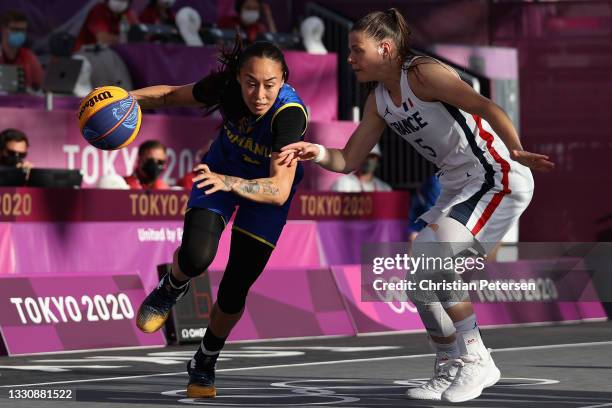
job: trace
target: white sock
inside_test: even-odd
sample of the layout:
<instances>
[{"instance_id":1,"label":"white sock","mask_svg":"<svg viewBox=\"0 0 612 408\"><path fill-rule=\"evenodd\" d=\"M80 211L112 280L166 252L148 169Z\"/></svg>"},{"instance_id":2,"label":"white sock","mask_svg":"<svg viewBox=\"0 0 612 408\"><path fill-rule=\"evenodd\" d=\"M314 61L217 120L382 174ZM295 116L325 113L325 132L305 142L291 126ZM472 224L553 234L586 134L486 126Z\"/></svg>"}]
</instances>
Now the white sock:
<instances>
[{"instance_id":1,"label":"white sock","mask_svg":"<svg viewBox=\"0 0 612 408\"><path fill-rule=\"evenodd\" d=\"M450 343L443 344L441 343L437 343L430 338L429 339L430 345L436 353L436 359L437 363L444 362L452 359L456 359L460 357L461 353L458 345L456 340Z\"/></svg>"},{"instance_id":2,"label":"white sock","mask_svg":"<svg viewBox=\"0 0 612 408\"><path fill-rule=\"evenodd\" d=\"M458 347L462 355L468 354L478 356L482 358L485 358L489 356L488 351L484 345L478 327L475 314L472 315L463 320L454 323L456 331Z\"/></svg>"}]
</instances>

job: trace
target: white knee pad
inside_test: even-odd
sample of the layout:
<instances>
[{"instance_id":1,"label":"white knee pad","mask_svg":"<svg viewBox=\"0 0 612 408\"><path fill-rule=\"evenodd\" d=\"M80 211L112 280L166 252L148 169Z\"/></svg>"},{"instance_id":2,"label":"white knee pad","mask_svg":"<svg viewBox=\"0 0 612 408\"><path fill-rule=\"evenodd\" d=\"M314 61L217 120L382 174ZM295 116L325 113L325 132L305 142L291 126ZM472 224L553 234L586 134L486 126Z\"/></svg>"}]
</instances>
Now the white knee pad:
<instances>
[{"instance_id":1,"label":"white knee pad","mask_svg":"<svg viewBox=\"0 0 612 408\"><path fill-rule=\"evenodd\" d=\"M447 216L443 216L423 229L417 236L413 244L413 256L419 256L422 254L433 257L454 257L468 250L473 249L477 246L477 242L469 230L462 224L456 220Z\"/></svg>"},{"instance_id":2,"label":"white knee pad","mask_svg":"<svg viewBox=\"0 0 612 408\"><path fill-rule=\"evenodd\" d=\"M419 233L412 246L412 256L427 259L442 259L453 258L463 255L467 252L475 253L474 249L477 243L470 231L462 224L456 220L443 215L435 223L430 224ZM425 304L442 302L445 309L461 301L469 300L469 295L464 291L432 291L418 289L407 293L414 304L420 303ZM409 277L420 289L420 281L451 281L459 277L453 270L426 268Z\"/></svg>"}]
</instances>

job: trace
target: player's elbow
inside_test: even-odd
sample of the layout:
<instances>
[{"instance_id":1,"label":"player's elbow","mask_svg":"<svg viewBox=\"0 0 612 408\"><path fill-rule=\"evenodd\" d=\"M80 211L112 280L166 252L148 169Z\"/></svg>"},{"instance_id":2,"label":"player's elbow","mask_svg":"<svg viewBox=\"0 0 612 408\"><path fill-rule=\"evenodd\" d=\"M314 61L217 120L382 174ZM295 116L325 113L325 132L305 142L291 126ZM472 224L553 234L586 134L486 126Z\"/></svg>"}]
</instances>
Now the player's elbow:
<instances>
[{"instance_id":1,"label":"player's elbow","mask_svg":"<svg viewBox=\"0 0 612 408\"><path fill-rule=\"evenodd\" d=\"M356 167L347 165L342 171L343 174L348 174L354 172L356 169Z\"/></svg>"},{"instance_id":2,"label":"player's elbow","mask_svg":"<svg viewBox=\"0 0 612 408\"><path fill-rule=\"evenodd\" d=\"M347 174L353 172L357 170L360 163L359 163L353 158L344 150L343 149L342 154L344 161L344 166L341 171L342 173Z\"/></svg>"},{"instance_id":3,"label":"player's elbow","mask_svg":"<svg viewBox=\"0 0 612 408\"><path fill-rule=\"evenodd\" d=\"M358 164L350 160L347 160L346 159L344 168L342 169L342 173L347 174L351 173L357 170L358 166Z\"/></svg>"}]
</instances>

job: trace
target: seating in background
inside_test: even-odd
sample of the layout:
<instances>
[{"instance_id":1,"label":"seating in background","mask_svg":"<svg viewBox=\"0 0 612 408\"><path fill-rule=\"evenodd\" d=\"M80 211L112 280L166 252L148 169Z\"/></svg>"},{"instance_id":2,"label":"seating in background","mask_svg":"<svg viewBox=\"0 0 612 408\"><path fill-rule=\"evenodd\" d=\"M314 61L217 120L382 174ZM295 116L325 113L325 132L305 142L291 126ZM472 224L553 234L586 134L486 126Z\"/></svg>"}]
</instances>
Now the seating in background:
<instances>
[{"instance_id":1,"label":"seating in background","mask_svg":"<svg viewBox=\"0 0 612 408\"><path fill-rule=\"evenodd\" d=\"M294 49L301 48L301 40L299 35L295 33L282 33L262 32L257 35L256 40L261 41L269 41L274 43L278 46L283 49Z\"/></svg>"}]
</instances>

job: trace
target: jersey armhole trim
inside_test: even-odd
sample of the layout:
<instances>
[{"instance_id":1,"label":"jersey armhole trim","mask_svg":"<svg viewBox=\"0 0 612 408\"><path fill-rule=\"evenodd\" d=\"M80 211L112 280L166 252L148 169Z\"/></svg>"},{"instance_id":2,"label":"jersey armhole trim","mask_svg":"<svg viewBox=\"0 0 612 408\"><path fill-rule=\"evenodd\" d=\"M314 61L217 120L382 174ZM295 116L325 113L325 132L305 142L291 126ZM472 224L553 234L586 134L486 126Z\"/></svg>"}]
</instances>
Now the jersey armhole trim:
<instances>
[{"instance_id":1,"label":"jersey armhole trim","mask_svg":"<svg viewBox=\"0 0 612 408\"><path fill-rule=\"evenodd\" d=\"M275 112L271 120L270 125L270 130L272 133L274 120L279 113L283 110L290 107L299 107L302 111L304 113L305 119L305 125L304 129L301 134L302 137L305 133L307 129L308 125L308 115L305 109L301 104L293 102L282 105L276 112Z\"/></svg>"}]
</instances>

